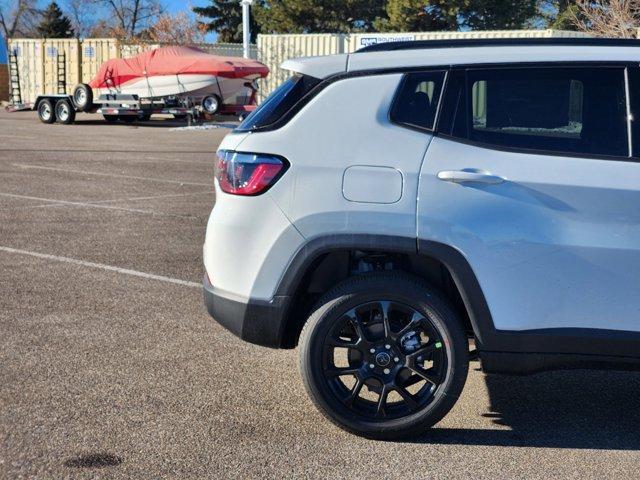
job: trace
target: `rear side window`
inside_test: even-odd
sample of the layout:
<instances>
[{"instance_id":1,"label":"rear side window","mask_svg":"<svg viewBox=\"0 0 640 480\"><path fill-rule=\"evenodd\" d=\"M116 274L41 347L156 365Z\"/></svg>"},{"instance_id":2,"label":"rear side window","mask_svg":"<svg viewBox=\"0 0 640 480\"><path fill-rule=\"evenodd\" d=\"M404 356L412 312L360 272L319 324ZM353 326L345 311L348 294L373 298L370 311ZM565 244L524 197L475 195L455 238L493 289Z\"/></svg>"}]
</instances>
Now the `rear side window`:
<instances>
[{"instance_id":1,"label":"rear side window","mask_svg":"<svg viewBox=\"0 0 640 480\"><path fill-rule=\"evenodd\" d=\"M403 79L392 108L390 116L391 120L396 123L420 129L433 130L445 76L445 72L433 71L407 74Z\"/></svg>"},{"instance_id":2,"label":"rear side window","mask_svg":"<svg viewBox=\"0 0 640 480\"><path fill-rule=\"evenodd\" d=\"M279 120L286 113L315 86L321 81L319 79L305 75L295 75L283 83L266 98L236 129L240 131L248 131L257 129L271 125Z\"/></svg>"},{"instance_id":3,"label":"rear side window","mask_svg":"<svg viewBox=\"0 0 640 480\"><path fill-rule=\"evenodd\" d=\"M628 119L624 68L610 67L539 67L535 68L468 70L465 79L461 79L462 72L458 72L447 93L448 113L443 115L442 129L444 133L484 144L521 149L594 155L629 156Z\"/></svg>"}]
</instances>

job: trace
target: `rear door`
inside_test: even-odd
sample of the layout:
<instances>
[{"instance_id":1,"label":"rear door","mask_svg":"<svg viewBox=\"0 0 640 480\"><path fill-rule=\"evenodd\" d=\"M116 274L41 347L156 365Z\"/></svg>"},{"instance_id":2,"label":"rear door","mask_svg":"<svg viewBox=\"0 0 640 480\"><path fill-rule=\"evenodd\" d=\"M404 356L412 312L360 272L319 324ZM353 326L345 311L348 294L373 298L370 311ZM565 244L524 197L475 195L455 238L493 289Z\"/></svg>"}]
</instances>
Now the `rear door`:
<instances>
[{"instance_id":1,"label":"rear door","mask_svg":"<svg viewBox=\"0 0 640 480\"><path fill-rule=\"evenodd\" d=\"M473 269L489 306L496 329L513 331L557 329L640 331L640 165L632 145L633 129L629 83L636 71L624 65L540 65L503 68L479 68L451 71L439 122L439 135L433 139L424 159L419 182L418 238L445 243L460 251Z\"/></svg>"}]
</instances>

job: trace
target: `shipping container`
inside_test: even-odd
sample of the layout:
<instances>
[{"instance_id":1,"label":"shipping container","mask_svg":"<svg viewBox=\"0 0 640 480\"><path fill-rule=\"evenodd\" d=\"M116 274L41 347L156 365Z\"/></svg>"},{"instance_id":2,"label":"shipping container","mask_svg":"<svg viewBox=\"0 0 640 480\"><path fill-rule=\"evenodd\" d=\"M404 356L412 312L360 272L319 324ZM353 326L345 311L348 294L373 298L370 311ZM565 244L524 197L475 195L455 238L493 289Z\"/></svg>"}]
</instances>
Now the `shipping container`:
<instances>
[{"instance_id":1,"label":"shipping container","mask_svg":"<svg viewBox=\"0 0 640 480\"><path fill-rule=\"evenodd\" d=\"M44 90L42 93L50 94L67 93L72 93L75 86L80 82L81 76L80 41L77 39L46 39L43 41L44 63Z\"/></svg>"},{"instance_id":2,"label":"shipping container","mask_svg":"<svg viewBox=\"0 0 640 480\"><path fill-rule=\"evenodd\" d=\"M82 76L82 83L89 83L97 73L103 63L111 59L120 58L120 47L119 43L116 39L110 38L99 39L95 38L82 40L81 47L81 52L82 64L81 68Z\"/></svg>"},{"instance_id":3,"label":"shipping container","mask_svg":"<svg viewBox=\"0 0 640 480\"><path fill-rule=\"evenodd\" d=\"M345 37L345 52L350 53L354 52L361 48L377 43L392 41L433 40L470 39L505 38L550 38L585 37L589 35L579 32L547 29L545 30L507 30L485 31L445 32L423 32L391 33L387 34L381 33L372 33L352 34Z\"/></svg>"},{"instance_id":4,"label":"shipping container","mask_svg":"<svg viewBox=\"0 0 640 480\"><path fill-rule=\"evenodd\" d=\"M242 44L228 43L205 43L197 45L197 46L208 53L215 55L234 57L242 57L244 52ZM258 53L257 46L253 43L250 47L250 58L257 59Z\"/></svg>"},{"instance_id":5,"label":"shipping container","mask_svg":"<svg viewBox=\"0 0 640 480\"><path fill-rule=\"evenodd\" d=\"M257 45L258 55L258 60L268 66L270 70L269 77L260 81L260 100L266 96L291 75L288 71L281 69L280 65L287 59L306 56L328 55L344 53L345 39L346 35L340 34L275 34L271 35L258 35Z\"/></svg>"},{"instance_id":6,"label":"shipping container","mask_svg":"<svg viewBox=\"0 0 640 480\"><path fill-rule=\"evenodd\" d=\"M39 94L43 93L44 87L44 77L43 40L39 39L10 39L8 43L9 51L16 54L18 66L22 103L34 102Z\"/></svg>"}]
</instances>

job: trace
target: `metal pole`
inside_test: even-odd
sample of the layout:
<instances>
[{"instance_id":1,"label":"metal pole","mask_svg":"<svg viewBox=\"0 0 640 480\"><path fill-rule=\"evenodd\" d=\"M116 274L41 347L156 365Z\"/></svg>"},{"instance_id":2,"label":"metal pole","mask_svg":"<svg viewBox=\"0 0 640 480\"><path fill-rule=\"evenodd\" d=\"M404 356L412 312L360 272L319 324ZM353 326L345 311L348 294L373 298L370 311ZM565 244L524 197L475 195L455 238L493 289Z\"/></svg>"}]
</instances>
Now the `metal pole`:
<instances>
[{"instance_id":1,"label":"metal pole","mask_svg":"<svg viewBox=\"0 0 640 480\"><path fill-rule=\"evenodd\" d=\"M242 10L243 32L243 54L244 58L250 58L250 34L251 36L250 27L250 7L254 0L241 0Z\"/></svg>"}]
</instances>

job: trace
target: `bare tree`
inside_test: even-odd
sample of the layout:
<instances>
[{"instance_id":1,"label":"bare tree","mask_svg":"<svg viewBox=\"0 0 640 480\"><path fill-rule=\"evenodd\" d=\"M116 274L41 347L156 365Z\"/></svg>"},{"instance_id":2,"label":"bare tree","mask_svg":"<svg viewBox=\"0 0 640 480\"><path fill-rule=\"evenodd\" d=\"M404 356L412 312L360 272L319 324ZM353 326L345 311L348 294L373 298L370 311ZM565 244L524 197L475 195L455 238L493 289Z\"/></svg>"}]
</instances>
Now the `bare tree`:
<instances>
[{"instance_id":1,"label":"bare tree","mask_svg":"<svg viewBox=\"0 0 640 480\"><path fill-rule=\"evenodd\" d=\"M640 24L640 0L578 0L576 4L577 8L571 13L571 19L579 30L593 35L603 37L636 38Z\"/></svg>"},{"instance_id":2,"label":"bare tree","mask_svg":"<svg viewBox=\"0 0 640 480\"><path fill-rule=\"evenodd\" d=\"M37 0L0 0L0 33L7 39L22 36L28 36L32 34L41 17L41 11L37 6Z\"/></svg>"},{"instance_id":3,"label":"bare tree","mask_svg":"<svg viewBox=\"0 0 640 480\"><path fill-rule=\"evenodd\" d=\"M77 38L82 38L88 36L96 26L98 22L99 13L96 10L94 0L67 0L67 8L68 14L72 21L74 30Z\"/></svg>"},{"instance_id":4,"label":"bare tree","mask_svg":"<svg viewBox=\"0 0 640 480\"><path fill-rule=\"evenodd\" d=\"M111 14L114 21L114 33L118 34L126 38L134 38L139 31L149 26L157 20L164 10L160 0L92 0L95 4L104 6Z\"/></svg>"},{"instance_id":5,"label":"bare tree","mask_svg":"<svg viewBox=\"0 0 640 480\"><path fill-rule=\"evenodd\" d=\"M180 12L174 15L165 14L160 15L156 23L143 32L141 36L150 41L156 43L163 43L175 45L195 45L204 42L205 32L200 26L196 19L184 12Z\"/></svg>"}]
</instances>

